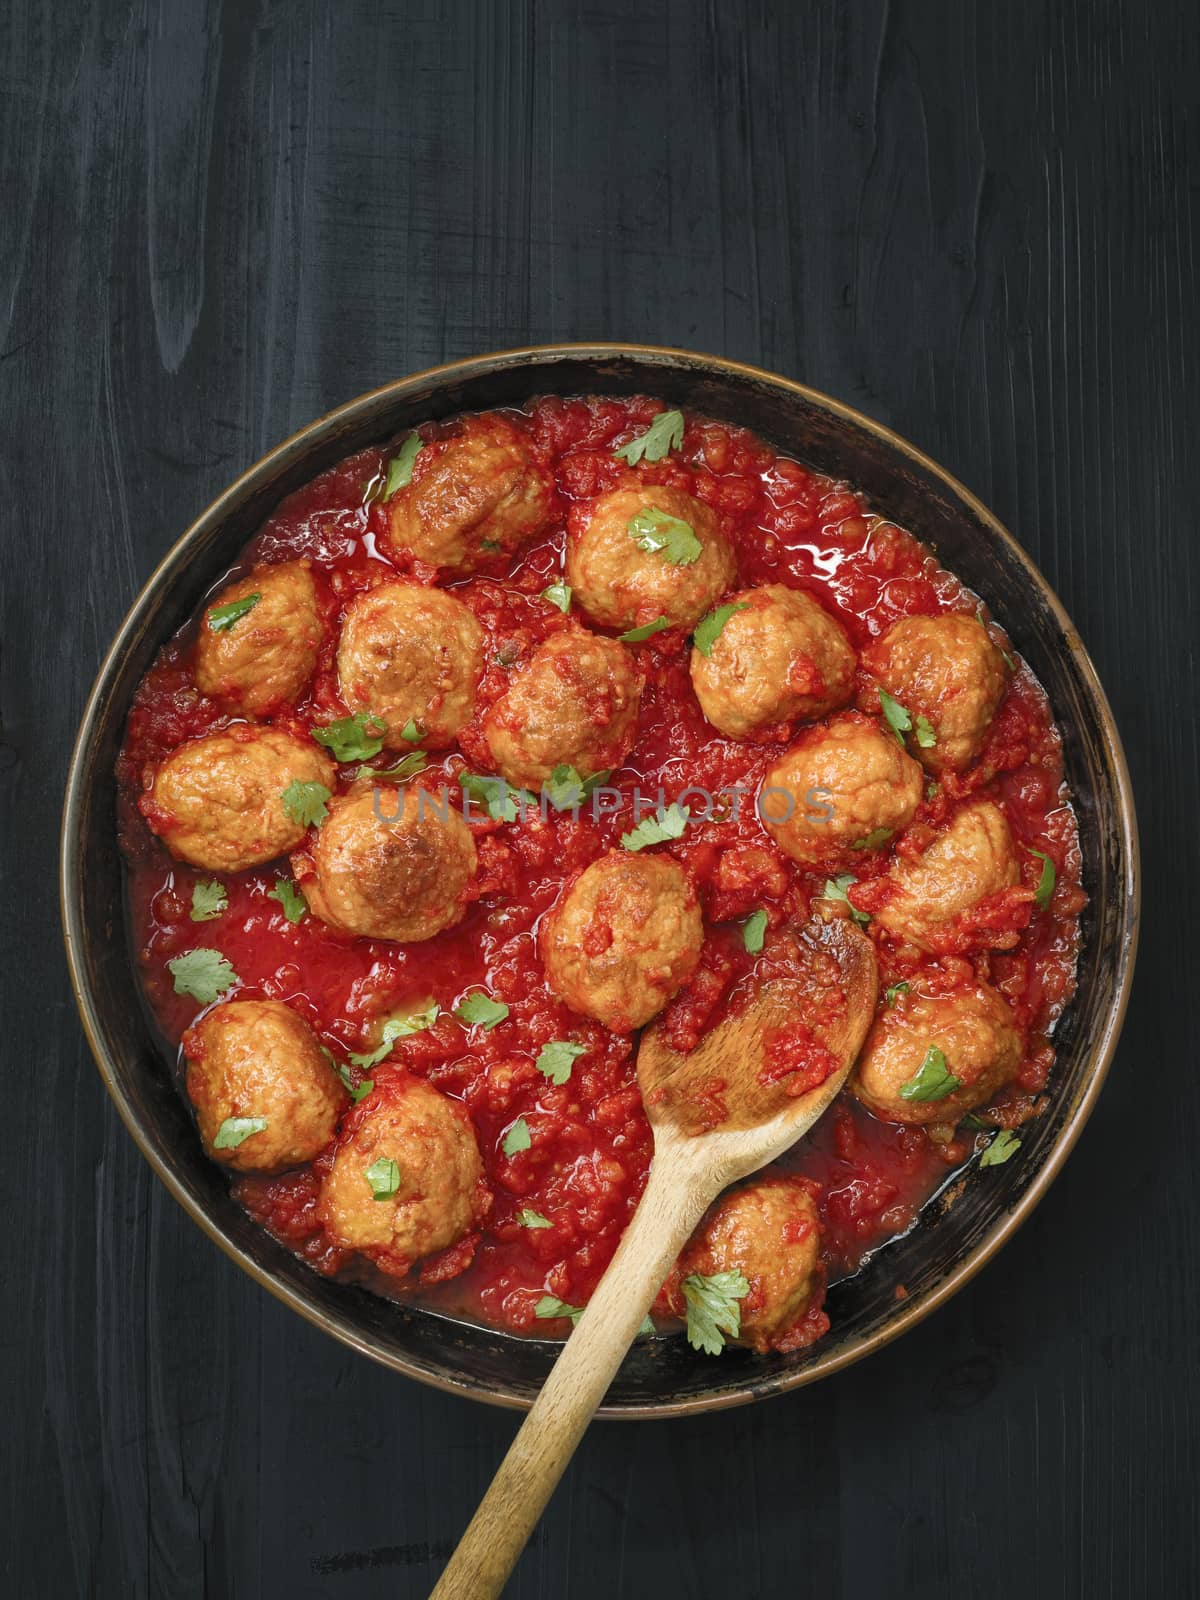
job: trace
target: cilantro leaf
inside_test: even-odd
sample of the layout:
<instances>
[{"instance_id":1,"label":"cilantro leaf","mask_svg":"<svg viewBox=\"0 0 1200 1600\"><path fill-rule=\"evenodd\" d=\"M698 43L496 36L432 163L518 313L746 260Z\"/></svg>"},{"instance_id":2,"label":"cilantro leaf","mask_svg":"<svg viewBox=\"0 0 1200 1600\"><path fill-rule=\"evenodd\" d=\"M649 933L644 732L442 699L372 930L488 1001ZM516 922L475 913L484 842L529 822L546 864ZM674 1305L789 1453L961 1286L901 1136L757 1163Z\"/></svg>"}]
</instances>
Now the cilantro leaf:
<instances>
[{"instance_id":1,"label":"cilantro leaf","mask_svg":"<svg viewBox=\"0 0 1200 1600\"><path fill-rule=\"evenodd\" d=\"M281 797L284 809L293 822L303 827L319 826L328 816L327 803L331 798L331 791L319 782L294 779L284 791Z\"/></svg>"},{"instance_id":2,"label":"cilantro leaf","mask_svg":"<svg viewBox=\"0 0 1200 1600\"><path fill-rule=\"evenodd\" d=\"M440 1008L435 1002L422 1011L406 1013L389 1018L382 1028L379 1045L374 1051L362 1053L348 1052L349 1060L360 1069L369 1070L387 1058L395 1041L429 1029L435 1024L440 1014Z\"/></svg>"},{"instance_id":3,"label":"cilantro leaf","mask_svg":"<svg viewBox=\"0 0 1200 1600\"><path fill-rule=\"evenodd\" d=\"M912 720L909 711L883 688L878 688L878 695L884 718L900 743L904 744L904 735L912 729Z\"/></svg>"},{"instance_id":4,"label":"cilantro leaf","mask_svg":"<svg viewBox=\"0 0 1200 1600\"><path fill-rule=\"evenodd\" d=\"M870 915L855 908L848 898L847 889L858 881L854 875L846 874L833 879L826 880L822 893L824 898L845 903L848 907L854 920L864 926L870 922Z\"/></svg>"},{"instance_id":5,"label":"cilantro leaf","mask_svg":"<svg viewBox=\"0 0 1200 1600\"><path fill-rule=\"evenodd\" d=\"M768 920L766 910L756 909L745 921L742 928L743 946L748 953L760 953L763 947Z\"/></svg>"},{"instance_id":6,"label":"cilantro leaf","mask_svg":"<svg viewBox=\"0 0 1200 1600\"><path fill-rule=\"evenodd\" d=\"M350 1095L352 1103L356 1104L372 1092L375 1086L374 1081L370 1079L361 1080L357 1085L353 1082L349 1069L346 1065L333 1062L331 1056L331 1062L338 1077Z\"/></svg>"},{"instance_id":7,"label":"cilantro leaf","mask_svg":"<svg viewBox=\"0 0 1200 1600\"><path fill-rule=\"evenodd\" d=\"M400 733L400 737L407 742L417 744L425 735L425 731L416 720L410 718Z\"/></svg>"},{"instance_id":8,"label":"cilantro leaf","mask_svg":"<svg viewBox=\"0 0 1200 1600\"><path fill-rule=\"evenodd\" d=\"M329 749L338 763L369 760L382 750L382 737L387 731L386 724L379 718L367 712L360 712L312 729L314 740Z\"/></svg>"},{"instance_id":9,"label":"cilantro leaf","mask_svg":"<svg viewBox=\"0 0 1200 1600\"><path fill-rule=\"evenodd\" d=\"M1053 895L1056 884L1056 869L1053 861L1047 854L1032 847L1026 847L1030 853L1041 860L1043 865L1038 884L1034 894L1035 903L1041 910L1048 906Z\"/></svg>"},{"instance_id":10,"label":"cilantro leaf","mask_svg":"<svg viewBox=\"0 0 1200 1600\"><path fill-rule=\"evenodd\" d=\"M944 1054L940 1048L932 1046L928 1051L916 1075L901 1085L899 1091L900 1097L907 1101L930 1102L942 1099L950 1095L961 1086L961 1080L948 1070Z\"/></svg>"},{"instance_id":11,"label":"cilantro leaf","mask_svg":"<svg viewBox=\"0 0 1200 1600\"><path fill-rule=\"evenodd\" d=\"M671 450L681 448L684 432L684 417L677 409L659 413L645 432L622 446L616 448L613 453L633 466L643 459L649 462L655 462L664 458Z\"/></svg>"},{"instance_id":12,"label":"cilantro leaf","mask_svg":"<svg viewBox=\"0 0 1200 1600\"><path fill-rule=\"evenodd\" d=\"M693 645L703 655L709 658L713 647L728 621L736 613L750 608L748 604L731 602L717 607L701 619L693 634Z\"/></svg>"},{"instance_id":13,"label":"cilantro leaf","mask_svg":"<svg viewBox=\"0 0 1200 1600\"><path fill-rule=\"evenodd\" d=\"M661 615L651 622L631 629L618 635L618 641L627 643L642 642L660 632L667 630L671 625L665 616Z\"/></svg>"},{"instance_id":14,"label":"cilantro leaf","mask_svg":"<svg viewBox=\"0 0 1200 1600\"><path fill-rule=\"evenodd\" d=\"M217 950L202 947L193 950L168 962L167 966L174 979L174 989L176 993L190 996L203 1004L210 1004L237 982L237 976L230 962Z\"/></svg>"},{"instance_id":15,"label":"cilantro leaf","mask_svg":"<svg viewBox=\"0 0 1200 1600\"><path fill-rule=\"evenodd\" d=\"M675 566L692 565L703 553L703 546L690 524L651 505L637 513L627 521L627 531L642 550L648 553L661 554L666 561Z\"/></svg>"},{"instance_id":16,"label":"cilantro leaf","mask_svg":"<svg viewBox=\"0 0 1200 1600\"><path fill-rule=\"evenodd\" d=\"M562 580L557 580L542 591L541 597L564 613L569 613L571 608L573 591L571 586Z\"/></svg>"},{"instance_id":17,"label":"cilantro leaf","mask_svg":"<svg viewBox=\"0 0 1200 1600\"><path fill-rule=\"evenodd\" d=\"M892 837L893 829L882 827L871 831L861 839L852 843L851 848L855 850L861 850L877 848L886 843Z\"/></svg>"},{"instance_id":18,"label":"cilantro leaf","mask_svg":"<svg viewBox=\"0 0 1200 1600\"><path fill-rule=\"evenodd\" d=\"M523 808L530 807L537 808L537 801L527 790L510 787L505 778L462 772L457 776L460 787L472 798L482 803L492 820L512 822L518 818L517 801Z\"/></svg>"},{"instance_id":19,"label":"cilantro leaf","mask_svg":"<svg viewBox=\"0 0 1200 1600\"><path fill-rule=\"evenodd\" d=\"M1002 1129L983 1151L980 1158L980 1167L989 1167L1004 1164L1020 1148L1022 1141L1009 1129Z\"/></svg>"},{"instance_id":20,"label":"cilantro leaf","mask_svg":"<svg viewBox=\"0 0 1200 1600\"><path fill-rule=\"evenodd\" d=\"M400 1185L400 1174L398 1165L394 1159L381 1156L365 1169L365 1175L375 1201L384 1201L390 1199L398 1192Z\"/></svg>"},{"instance_id":21,"label":"cilantro leaf","mask_svg":"<svg viewBox=\"0 0 1200 1600\"><path fill-rule=\"evenodd\" d=\"M907 981L900 981L888 987L885 992L885 999L889 1008L893 1006L900 995L909 993L911 986Z\"/></svg>"},{"instance_id":22,"label":"cilantro leaf","mask_svg":"<svg viewBox=\"0 0 1200 1600\"><path fill-rule=\"evenodd\" d=\"M427 757L425 751L417 750L404 756L392 767L385 769L368 766L361 767L356 775L356 781L365 779L398 782L408 779L424 770L427 764Z\"/></svg>"},{"instance_id":23,"label":"cilantro leaf","mask_svg":"<svg viewBox=\"0 0 1200 1600\"><path fill-rule=\"evenodd\" d=\"M220 916L228 908L228 899L225 887L218 880L197 881L193 888L190 920L197 922L212 920Z\"/></svg>"},{"instance_id":24,"label":"cilantro leaf","mask_svg":"<svg viewBox=\"0 0 1200 1600\"><path fill-rule=\"evenodd\" d=\"M541 1050L536 1061L537 1069L555 1085L560 1086L569 1081L574 1060L587 1053L587 1046L565 1040L551 1040Z\"/></svg>"},{"instance_id":25,"label":"cilantro leaf","mask_svg":"<svg viewBox=\"0 0 1200 1600\"><path fill-rule=\"evenodd\" d=\"M585 1308L569 1305L556 1297L547 1295L540 1298L535 1307L535 1317L542 1320L568 1318L575 1324Z\"/></svg>"},{"instance_id":26,"label":"cilantro leaf","mask_svg":"<svg viewBox=\"0 0 1200 1600\"><path fill-rule=\"evenodd\" d=\"M479 1025L489 1030L509 1017L509 1008L507 1004L495 1000L483 991L475 991L467 994L454 1011L455 1017L468 1026Z\"/></svg>"},{"instance_id":27,"label":"cilantro leaf","mask_svg":"<svg viewBox=\"0 0 1200 1600\"><path fill-rule=\"evenodd\" d=\"M535 1317L542 1320L568 1318L576 1325L585 1308L567 1304L556 1297L547 1295L542 1297L535 1307ZM648 1314L639 1327L638 1336L652 1336L658 1332L652 1320Z\"/></svg>"},{"instance_id":28,"label":"cilantro leaf","mask_svg":"<svg viewBox=\"0 0 1200 1600\"><path fill-rule=\"evenodd\" d=\"M400 488L408 486L411 481L414 463L422 447L420 436L414 431L407 436L395 457L388 461L386 484L384 490L384 499L389 500Z\"/></svg>"},{"instance_id":29,"label":"cilantro leaf","mask_svg":"<svg viewBox=\"0 0 1200 1600\"><path fill-rule=\"evenodd\" d=\"M222 1122L213 1140L213 1149L236 1149L248 1138L260 1132L265 1131L268 1125L268 1120L265 1116L256 1115L241 1117L229 1117Z\"/></svg>"},{"instance_id":30,"label":"cilantro leaf","mask_svg":"<svg viewBox=\"0 0 1200 1600\"><path fill-rule=\"evenodd\" d=\"M746 1278L738 1271L727 1271L707 1276L695 1273L684 1279L682 1287L687 1307L687 1338L692 1348L717 1356L725 1345L724 1334L736 1339L740 1331L740 1300L748 1294L750 1286Z\"/></svg>"},{"instance_id":31,"label":"cilantro leaf","mask_svg":"<svg viewBox=\"0 0 1200 1600\"><path fill-rule=\"evenodd\" d=\"M574 809L611 775L611 769L606 769L583 778L573 766L560 765L555 767L543 786L543 792L557 811L565 811Z\"/></svg>"},{"instance_id":32,"label":"cilantro leaf","mask_svg":"<svg viewBox=\"0 0 1200 1600\"><path fill-rule=\"evenodd\" d=\"M254 592L243 597L209 609L207 616L207 623L209 630L215 633L229 631L260 602L262 597L260 592Z\"/></svg>"},{"instance_id":33,"label":"cilantro leaf","mask_svg":"<svg viewBox=\"0 0 1200 1600\"><path fill-rule=\"evenodd\" d=\"M293 880L281 878L276 880L274 887L267 896L279 902L289 923L297 924L304 919L308 909L307 902L303 894Z\"/></svg>"},{"instance_id":34,"label":"cilantro leaf","mask_svg":"<svg viewBox=\"0 0 1200 1600\"><path fill-rule=\"evenodd\" d=\"M547 1229L552 1226L551 1222L543 1215L533 1210L526 1208L519 1211L517 1220L522 1227L533 1230Z\"/></svg>"},{"instance_id":35,"label":"cilantro leaf","mask_svg":"<svg viewBox=\"0 0 1200 1600\"><path fill-rule=\"evenodd\" d=\"M503 1153L508 1157L531 1148L531 1138L528 1126L523 1116L519 1117L510 1127L505 1135L502 1144Z\"/></svg>"},{"instance_id":36,"label":"cilantro leaf","mask_svg":"<svg viewBox=\"0 0 1200 1600\"><path fill-rule=\"evenodd\" d=\"M626 849L635 852L652 845L679 838L683 835L690 815L688 808L673 803L658 815L647 816L634 828L620 837L620 843Z\"/></svg>"},{"instance_id":37,"label":"cilantro leaf","mask_svg":"<svg viewBox=\"0 0 1200 1600\"><path fill-rule=\"evenodd\" d=\"M915 721L915 733L917 745L924 749L932 748L937 742L936 732L930 722L923 715L918 715Z\"/></svg>"}]
</instances>

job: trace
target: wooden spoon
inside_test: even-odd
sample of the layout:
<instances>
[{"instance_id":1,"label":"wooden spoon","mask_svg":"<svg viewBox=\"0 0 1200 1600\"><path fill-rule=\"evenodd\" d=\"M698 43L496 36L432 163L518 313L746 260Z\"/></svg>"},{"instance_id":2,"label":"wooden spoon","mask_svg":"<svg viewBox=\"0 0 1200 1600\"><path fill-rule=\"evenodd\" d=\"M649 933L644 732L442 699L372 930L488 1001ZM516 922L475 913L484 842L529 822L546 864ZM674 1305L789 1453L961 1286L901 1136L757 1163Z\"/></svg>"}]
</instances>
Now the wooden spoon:
<instances>
[{"instance_id":1,"label":"wooden spoon","mask_svg":"<svg viewBox=\"0 0 1200 1600\"><path fill-rule=\"evenodd\" d=\"M619 1247L550 1374L432 1595L431 1600L489 1600L498 1595L683 1245L710 1204L724 1188L775 1159L811 1128L834 1100L859 1052L878 997L873 945L850 920L785 927L769 941L746 991L731 995L727 1016L685 1056L670 1049L656 1024L643 1035L638 1058L638 1078L656 1144L647 1186ZM815 1088L794 1096L766 1070L769 1051L777 1055L787 1036L804 1041L798 1022L833 1056L836 1066Z\"/></svg>"}]
</instances>

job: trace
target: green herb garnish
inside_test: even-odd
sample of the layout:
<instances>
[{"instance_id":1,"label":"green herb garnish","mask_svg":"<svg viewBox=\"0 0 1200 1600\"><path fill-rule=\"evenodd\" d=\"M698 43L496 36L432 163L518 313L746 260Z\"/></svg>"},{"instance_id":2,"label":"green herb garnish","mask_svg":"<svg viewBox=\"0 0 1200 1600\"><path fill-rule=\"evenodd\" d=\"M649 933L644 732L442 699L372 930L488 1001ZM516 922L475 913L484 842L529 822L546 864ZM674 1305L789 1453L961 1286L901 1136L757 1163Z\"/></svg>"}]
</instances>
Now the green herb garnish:
<instances>
[{"instance_id":1,"label":"green herb garnish","mask_svg":"<svg viewBox=\"0 0 1200 1600\"><path fill-rule=\"evenodd\" d=\"M585 1308L567 1304L556 1297L547 1295L541 1298L535 1307L535 1317L542 1320L569 1319L573 1325L577 1324ZM638 1336L654 1335L657 1331L651 1318L648 1314L638 1329Z\"/></svg>"},{"instance_id":2,"label":"green herb garnish","mask_svg":"<svg viewBox=\"0 0 1200 1600\"><path fill-rule=\"evenodd\" d=\"M1034 896L1035 904L1041 909L1045 909L1050 903L1056 884L1056 869L1053 861L1047 854L1032 847L1026 847L1030 853L1041 860L1043 865Z\"/></svg>"},{"instance_id":3,"label":"green herb garnish","mask_svg":"<svg viewBox=\"0 0 1200 1600\"><path fill-rule=\"evenodd\" d=\"M327 802L332 798L331 791L318 781L293 780L283 792L281 798L285 812L299 827L320 826L328 815Z\"/></svg>"},{"instance_id":4,"label":"green herb garnish","mask_svg":"<svg viewBox=\"0 0 1200 1600\"><path fill-rule=\"evenodd\" d=\"M435 1002L422 1011L402 1014L391 1017L384 1023L381 1033L379 1046L373 1051L362 1053L348 1052L349 1060L358 1068L368 1070L379 1064L390 1055L392 1046L396 1040L427 1030L435 1024L440 1014L440 1007Z\"/></svg>"},{"instance_id":5,"label":"green herb garnish","mask_svg":"<svg viewBox=\"0 0 1200 1600\"><path fill-rule=\"evenodd\" d=\"M237 982L237 976L231 964L219 951L209 948L197 948L167 963L168 970L173 974L175 993L191 996L202 1004L210 1004Z\"/></svg>"},{"instance_id":6,"label":"green herb garnish","mask_svg":"<svg viewBox=\"0 0 1200 1600\"><path fill-rule=\"evenodd\" d=\"M870 922L870 915L857 909L849 900L847 890L859 880L853 875L847 874L826 881L822 893L824 898L845 903L848 907L853 919L864 926Z\"/></svg>"},{"instance_id":7,"label":"green herb garnish","mask_svg":"<svg viewBox=\"0 0 1200 1600\"><path fill-rule=\"evenodd\" d=\"M961 1080L948 1070L944 1054L940 1048L933 1046L928 1051L916 1075L900 1086L899 1096L906 1101L929 1102L940 1100L950 1095L961 1086Z\"/></svg>"},{"instance_id":8,"label":"green herb garnish","mask_svg":"<svg viewBox=\"0 0 1200 1600\"><path fill-rule=\"evenodd\" d=\"M331 1062L338 1077L350 1095L352 1101L355 1105L372 1092L375 1086L373 1079L364 1079L356 1085L353 1081L349 1069L346 1065L337 1063L330 1057Z\"/></svg>"},{"instance_id":9,"label":"green herb garnish","mask_svg":"<svg viewBox=\"0 0 1200 1600\"><path fill-rule=\"evenodd\" d=\"M616 448L613 453L633 466L643 459L649 462L655 462L664 458L670 451L681 447L684 433L684 419L682 413L675 409L658 414L645 432L622 446Z\"/></svg>"},{"instance_id":10,"label":"green herb garnish","mask_svg":"<svg viewBox=\"0 0 1200 1600\"><path fill-rule=\"evenodd\" d=\"M883 688L878 688L877 693L885 720L900 743L904 745L904 735L912 729L912 720L909 711Z\"/></svg>"},{"instance_id":11,"label":"green herb garnish","mask_svg":"<svg viewBox=\"0 0 1200 1600\"><path fill-rule=\"evenodd\" d=\"M386 483L384 490L384 499L390 499L400 488L408 486L411 481L415 460L422 447L422 442L417 432L412 432L405 439L396 456L388 462Z\"/></svg>"},{"instance_id":12,"label":"green herb garnish","mask_svg":"<svg viewBox=\"0 0 1200 1600\"><path fill-rule=\"evenodd\" d=\"M533 1230L547 1229L552 1226L551 1221L541 1214L531 1209L526 1208L519 1211L517 1220L522 1227Z\"/></svg>"},{"instance_id":13,"label":"green herb garnish","mask_svg":"<svg viewBox=\"0 0 1200 1600\"><path fill-rule=\"evenodd\" d=\"M892 836L893 829L882 827L871 831L861 839L852 843L851 848L855 850L863 850L877 848L888 842Z\"/></svg>"},{"instance_id":14,"label":"green herb garnish","mask_svg":"<svg viewBox=\"0 0 1200 1600\"><path fill-rule=\"evenodd\" d=\"M618 641L627 643L642 642L658 633L667 630L671 625L665 616L661 615L651 622L631 629L618 635Z\"/></svg>"},{"instance_id":15,"label":"green herb garnish","mask_svg":"<svg viewBox=\"0 0 1200 1600\"><path fill-rule=\"evenodd\" d=\"M768 921L767 914L764 909L756 909L742 925L742 937L745 950L750 953L758 953L762 950Z\"/></svg>"},{"instance_id":16,"label":"green herb garnish","mask_svg":"<svg viewBox=\"0 0 1200 1600\"><path fill-rule=\"evenodd\" d=\"M307 902L303 894L293 880L280 878L276 880L274 888L268 892L268 896L280 903L287 919L290 923L297 924L304 918L308 910Z\"/></svg>"},{"instance_id":17,"label":"green herb garnish","mask_svg":"<svg viewBox=\"0 0 1200 1600\"><path fill-rule=\"evenodd\" d=\"M908 981L902 981L889 986L885 992L886 1003L889 1008L893 1006L900 995L909 993L911 987Z\"/></svg>"},{"instance_id":18,"label":"green herb garnish","mask_svg":"<svg viewBox=\"0 0 1200 1600\"><path fill-rule=\"evenodd\" d=\"M561 1086L569 1080L575 1059L587 1053L587 1046L563 1040L552 1040L542 1047L536 1061L537 1069L556 1086Z\"/></svg>"},{"instance_id":19,"label":"green herb garnish","mask_svg":"<svg viewBox=\"0 0 1200 1600\"><path fill-rule=\"evenodd\" d=\"M647 506L627 521L627 531L642 550L648 553L659 554L673 566L693 565L703 553L703 547L690 524L663 511L655 506Z\"/></svg>"},{"instance_id":20,"label":"green herb garnish","mask_svg":"<svg viewBox=\"0 0 1200 1600\"><path fill-rule=\"evenodd\" d=\"M567 765L558 765L543 785L543 792L557 811L565 811L574 809L611 775L611 769L605 769L583 779L574 767Z\"/></svg>"},{"instance_id":21,"label":"green herb garnish","mask_svg":"<svg viewBox=\"0 0 1200 1600\"><path fill-rule=\"evenodd\" d=\"M1022 1141L1010 1129L1002 1129L983 1151L980 1158L980 1167L990 1167L1004 1164L1020 1147Z\"/></svg>"},{"instance_id":22,"label":"green herb garnish","mask_svg":"<svg viewBox=\"0 0 1200 1600\"><path fill-rule=\"evenodd\" d=\"M511 787L504 778L462 772L457 776L460 787L472 798L483 804L492 820L510 822L516 820L518 813L517 806L537 808L537 799L526 790Z\"/></svg>"},{"instance_id":23,"label":"green herb garnish","mask_svg":"<svg viewBox=\"0 0 1200 1600\"><path fill-rule=\"evenodd\" d=\"M427 764L425 751L417 750L406 755L390 768L384 769L368 766L361 767L356 775L356 781L365 779L378 781L399 782L412 777L424 770Z\"/></svg>"},{"instance_id":24,"label":"green herb garnish","mask_svg":"<svg viewBox=\"0 0 1200 1600\"><path fill-rule=\"evenodd\" d=\"M386 723L371 713L360 712L312 729L313 738L319 743L329 749L338 763L369 760L382 749L382 740L387 731Z\"/></svg>"},{"instance_id":25,"label":"green herb garnish","mask_svg":"<svg viewBox=\"0 0 1200 1600\"><path fill-rule=\"evenodd\" d=\"M510 1127L505 1135L502 1144L503 1153L508 1157L531 1148L531 1138L528 1126L523 1116L519 1117Z\"/></svg>"},{"instance_id":26,"label":"green herb garnish","mask_svg":"<svg viewBox=\"0 0 1200 1600\"><path fill-rule=\"evenodd\" d=\"M621 837L620 842L625 849L635 852L647 847L679 838L683 835L690 815L688 808L674 803L658 814L648 816Z\"/></svg>"},{"instance_id":27,"label":"green herb garnish","mask_svg":"<svg viewBox=\"0 0 1200 1600\"><path fill-rule=\"evenodd\" d=\"M710 656L713 646L731 617L736 613L750 608L748 604L731 602L718 607L701 619L693 634L693 645L706 657Z\"/></svg>"},{"instance_id":28,"label":"green herb garnish","mask_svg":"<svg viewBox=\"0 0 1200 1600\"><path fill-rule=\"evenodd\" d=\"M193 887L191 909L189 915L192 922L200 922L212 920L220 916L228 907L227 892L223 884L215 880L197 882Z\"/></svg>"},{"instance_id":29,"label":"green herb garnish","mask_svg":"<svg viewBox=\"0 0 1200 1600\"><path fill-rule=\"evenodd\" d=\"M228 631L260 602L262 597L260 592L254 592L243 597L212 608L207 612L207 626L214 633Z\"/></svg>"},{"instance_id":30,"label":"green herb garnish","mask_svg":"<svg viewBox=\"0 0 1200 1600\"><path fill-rule=\"evenodd\" d=\"M737 1338L740 1331L740 1300L748 1294L750 1286L746 1278L738 1271L727 1271L707 1276L694 1273L683 1280L682 1288L687 1307L687 1334L689 1345L710 1355L719 1355L724 1346L726 1336Z\"/></svg>"},{"instance_id":31,"label":"green herb garnish","mask_svg":"<svg viewBox=\"0 0 1200 1600\"><path fill-rule=\"evenodd\" d=\"M398 1192L400 1185L400 1174L398 1165L394 1159L381 1156L365 1169L365 1175L375 1201L384 1201L390 1199Z\"/></svg>"},{"instance_id":32,"label":"green herb garnish","mask_svg":"<svg viewBox=\"0 0 1200 1600\"><path fill-rule=\"evenodd\" d=\"M260 1132L265 1131L268 1126L268 1119L264 1116L228 1117L221 1124L213 1140L213 1149L236 1149L248 1138Z\"/></svg>"},{"instance_id":33,"label":"green herb garnish","mask_svg":"<svg viewBox=\"0 0 1200 1600\"><path fill-rule=\"evenodd\" d=\"M570 1305L555 1297L547 1295L540 1298L535 1307L535 1317L542 1320L552 1320L562 1318L570 1319L573 1324L578 1322L584 1308Z\"/></svg>"},{"instance_id":34,"label":"green herb garnish","mask_svg":"<svg viewBox=\"0 0 1200 1600\"><path fill-rule=\"evenodd\" d=\"M557 580L542 591L542 598L559 609L564 614L569 613L571 607L573 590L564 580Z\"/></svg>"},{"instance_id":35,"label":"green herb garnish","mask_svg":"<svg viewBox=\"0 0 1200 1600\"><path fill-rule=\"evenodd\" d=\"M508 1018L510 1010L507 1004L495 1000L483 991L475 991L466 995L455 1009L454 1014L465 1026L482 1026L485 1030L489 1030Z\"/></svg>"}]
</instances>

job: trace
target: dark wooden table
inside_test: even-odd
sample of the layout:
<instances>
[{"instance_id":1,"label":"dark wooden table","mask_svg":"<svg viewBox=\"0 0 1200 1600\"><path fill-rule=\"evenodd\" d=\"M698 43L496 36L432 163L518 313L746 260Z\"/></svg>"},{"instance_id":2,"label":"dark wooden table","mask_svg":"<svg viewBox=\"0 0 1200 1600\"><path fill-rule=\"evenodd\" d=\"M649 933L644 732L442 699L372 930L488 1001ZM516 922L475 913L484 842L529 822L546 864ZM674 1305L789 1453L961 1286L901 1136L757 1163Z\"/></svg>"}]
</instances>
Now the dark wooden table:
<instances>
[{"instance_id":1,"label":"dark wooden table","mask_svg":"<svg viewBox=\"0 0 1200 1600\"><path fill-rule=\"evenodd\" d=\"M54 877L60 794L73 729L102 651L138 586L169 543L227 481L297 425L362 390L441 359L539 340L621 338L696 347L762 363L853 403L921 444L982 495L1036 556L1091 646L1126 738L1141 809L1147 894L1139 982L1110 1086L1064 1176L1024 1232L972 1286L913 1335L841 1378L748 1411L682 1422L594 1427L512 1585L513 1596L605 1600L618 1596L1180 1596L1198 1592L1200 1083L1191 1010L1198 982L1197 513L1199 498L1200 31L1191 5L594 2L9 0L0 19L0 400L4 1069L0 1587L11 1595L423 1596L514 1430L515 1418L422 1389L345 1352L239 1276L158 1187L109 1107L79 1031L61 954Z\"/></svg>"}]
</instances>

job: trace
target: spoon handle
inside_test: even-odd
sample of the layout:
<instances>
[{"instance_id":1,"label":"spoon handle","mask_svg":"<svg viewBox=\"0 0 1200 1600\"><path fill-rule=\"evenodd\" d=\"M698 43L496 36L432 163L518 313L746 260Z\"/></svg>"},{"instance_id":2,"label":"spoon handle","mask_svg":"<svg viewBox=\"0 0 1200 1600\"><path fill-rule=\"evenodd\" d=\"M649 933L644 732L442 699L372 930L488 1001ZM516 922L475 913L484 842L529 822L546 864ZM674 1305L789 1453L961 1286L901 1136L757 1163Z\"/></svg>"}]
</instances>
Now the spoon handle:
<instances>
[{"instance_id":1,"label":"spoon handle","mask_svg":"<svg viewBox=\"0 0 1200 1600\"><path fill-rule=\"evenodd\" d=\"M647 1186L619 1248L515 1438L432 1595L430 1600L491 1600L498 1596L681 1248L721 1184L687 1161L682 1149L667 1143L656 1152Z\"/></svg>"}]
</instances>

